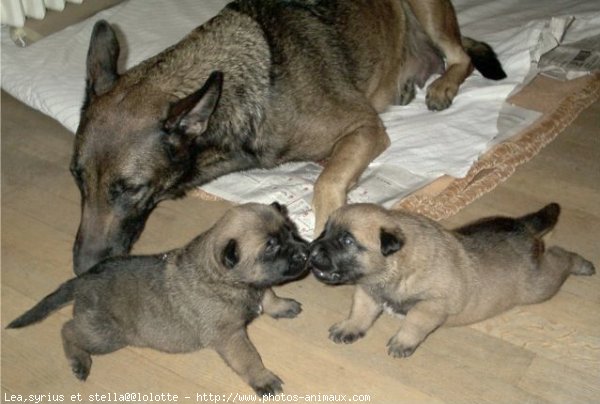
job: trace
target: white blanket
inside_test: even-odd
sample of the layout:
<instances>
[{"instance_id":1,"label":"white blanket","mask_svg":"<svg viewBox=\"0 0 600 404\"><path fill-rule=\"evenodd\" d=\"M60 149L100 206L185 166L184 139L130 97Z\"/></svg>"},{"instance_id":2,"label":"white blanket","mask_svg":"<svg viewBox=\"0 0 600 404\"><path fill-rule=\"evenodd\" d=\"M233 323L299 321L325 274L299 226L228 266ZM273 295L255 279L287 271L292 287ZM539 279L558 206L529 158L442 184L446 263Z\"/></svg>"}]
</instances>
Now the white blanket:
<instances>
[{"instance_id":1,"label":"white blanket","mask_svg":"<svg viewBox=\"0 0 600 404\"><path fill-rule=\"evenodd\" d=\"M506 98L524 79L530 68L530 54L547 20L554 16L576 16L575 22L568 32L572 40L600 33L600 2L596 0L571 1L555 0L454 0L463 35L490 43L499 57L509 78L498 82L485 79L477 72L467 79L451 107L443 112L428 112L424 102L425 90L419 91L415 100L408 106L391 108L381 115L392 141L392 146L373 162L350 197L352 201L370 201L389 205L442 175L464 176L474 161L489 148L498 134L497 123L500 110ZM2 88L25 103L55 118L71 131L75 133L84 94L86 52L93 25L99 19L105 19L117 26L125 38L123 68L130 67L181 39L190 30L216 14L228 2L224 0L180 0L176 1L148 0L130 0L52 35L26 48L19 48L12 44L5 28L2 29ZM321 168L315 163L289 164L270 171L258 170L225 176L203 187L208 192L235 202L255 201L268 202L275 200L288 204L304 235L310 235L313 219L310 204L313 183Z\"/></svg>"}]
</instances>

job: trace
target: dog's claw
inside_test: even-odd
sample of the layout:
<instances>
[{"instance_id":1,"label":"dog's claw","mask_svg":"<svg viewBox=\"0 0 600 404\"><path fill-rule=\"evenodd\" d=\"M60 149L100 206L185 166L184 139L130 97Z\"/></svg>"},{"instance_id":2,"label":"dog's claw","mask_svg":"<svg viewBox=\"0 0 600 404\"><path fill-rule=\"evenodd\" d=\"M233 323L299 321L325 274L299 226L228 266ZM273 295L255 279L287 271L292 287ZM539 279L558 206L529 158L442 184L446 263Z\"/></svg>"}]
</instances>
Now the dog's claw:
<instances>
[{"instance_id":1,"label":"dog's claw","mask_svg":"<svg viewBox=\"0 0 600 404\"><path fill-rule=\"evenodd\" d=\"M333 342L338 343L350 344L365 336L366 332L358 330L354 331L350 331L346 329L341 325L336 324L332 326L329 330L329 337Z\"/></svg>"},{"instance_id":2,"label":"dog's claw","mask_svg":"<svg viewBox=\"0 0 600 404\"><path fill-rule=\"evenodd\" d=\"M406 358L412 355L416 351L417 346L407 346L403 344L396 341L393 337L387 344L388 351L388 355L389 355L395 358Z\"/></svg>"}]
</instances>

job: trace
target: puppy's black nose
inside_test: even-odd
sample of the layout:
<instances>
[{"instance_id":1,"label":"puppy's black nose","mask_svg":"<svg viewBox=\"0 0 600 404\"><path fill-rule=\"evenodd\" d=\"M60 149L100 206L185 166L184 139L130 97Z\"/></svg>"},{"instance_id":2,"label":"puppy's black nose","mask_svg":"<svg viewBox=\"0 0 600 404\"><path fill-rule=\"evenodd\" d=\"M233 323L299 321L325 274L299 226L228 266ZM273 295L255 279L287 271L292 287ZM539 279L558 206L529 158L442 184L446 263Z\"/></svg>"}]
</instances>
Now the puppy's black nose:
<instances>
[{"instance_id":1,"label":"puppy's black nose","mask_svg":"<svg viewBox=\"0 0 600 404\"><path fill-rule=\"evenodd\" d=\"M303 250L299 250L295 252L294 252L292 256L292 260L294 263L301 264L305 263L307 261L308 257L307 251Z\"/></svg>"},{"instance_id":2,"label":"puppy's black nose","mask_svg":"<svg viewBox=\"0 0 600 404\"><path fill-rule=\"evenodd\" d=\"M325 249L319 244L317 244L312 246L310 252L308 260L311 265L320 268L327 268L331 266L331 262L328 257L329 256L325 253Z\"/></svg>"},{"instance_id":3,"label":"puppy's black nose","mask_svg":"<svg viewBox=\"0 0 600 404\"><path fill-rule=\"evenodd\" d=\"M323 249L320 244L312 244L310 250L309 258L312 260L315 257L321 253Z\"/></svg>"}]
</instances>

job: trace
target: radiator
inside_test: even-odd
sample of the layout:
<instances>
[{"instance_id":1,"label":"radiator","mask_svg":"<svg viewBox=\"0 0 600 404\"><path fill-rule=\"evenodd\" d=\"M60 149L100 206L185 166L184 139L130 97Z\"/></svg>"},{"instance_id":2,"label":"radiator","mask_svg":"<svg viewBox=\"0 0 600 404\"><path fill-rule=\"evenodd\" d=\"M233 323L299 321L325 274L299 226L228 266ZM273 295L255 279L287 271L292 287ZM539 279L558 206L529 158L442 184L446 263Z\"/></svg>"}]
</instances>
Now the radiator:
<instances>
[{"instance_id":1,"label":"radiator","mask_svg":"<svg viewBox=\"0 0 600 404\"><path fill-rule=\"evenodd\" d=\"M17 28L23 27L25 23L25 19L29 17L37 19L43 19L46 14L46 9L61 11L65 8L66 1L73 3L81 4L83 0L4 0L0 0L1 8L0 13L1 19L1 23Z\"/></svg>"}]
</instances>

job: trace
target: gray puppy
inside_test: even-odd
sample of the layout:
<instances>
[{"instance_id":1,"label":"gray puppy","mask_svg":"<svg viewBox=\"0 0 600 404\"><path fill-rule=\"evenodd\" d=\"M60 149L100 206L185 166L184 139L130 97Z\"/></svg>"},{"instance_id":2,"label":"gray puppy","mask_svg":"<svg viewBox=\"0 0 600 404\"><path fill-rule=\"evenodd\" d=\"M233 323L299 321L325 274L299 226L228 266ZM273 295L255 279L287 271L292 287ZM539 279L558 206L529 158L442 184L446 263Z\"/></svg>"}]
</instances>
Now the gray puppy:
<instances>
[{"instance_id":1,"label":"gray puppy","mask_svg":"<svg viewBox=\"0 0 600 404\"><path fill-rule=\"evenodd\" d=\"M400 211L390 211L376 205L356 204L340 208L330 218L323 233L311 245L309 265L317 279L328 284L357 284L349 318L330 327L330 338L337 343L351 343L364 336L385 307L405 316L399 330L388 342L388 353L395 357L409 357L429 334L442 325L465 325L486 319L518 305L537 303L548 299L554 295L569 275L591 275L595 273L593 264L576 254L555 246L546 250L541 237L553 228L558 219L560 209L558 204L550 204L539 211L517 218L496 217L484 219L452 231L425 217Z\"/></svg>"},{"instance_id":2,"label":"gray puppy","mask_svg":"<svg viewBox=\"0 0 600 404\"><path fill-rule=\"evenodd\" d=\"M106 354L128 346L147 347L170 353L190 352L207 347L215 349L230 367L260 395L281 392L281 380L266 368L246 332L246 325L263 312L275 318L296 316L302 309L297 301L277 297L269 287L302 276L308 253L308 243L299 236L284 207L276 203L271 205L247 204L230 209L214 226L182 248L156 255L119 257L105 260L80 277L69 280L27 312L9 324L7 328L19 328L39 321L69 302L74 300L73 319L63 325L62 334L65 353L77 378L85 381L91 369L91 355Z\"/></svg>"}]
</instances>

